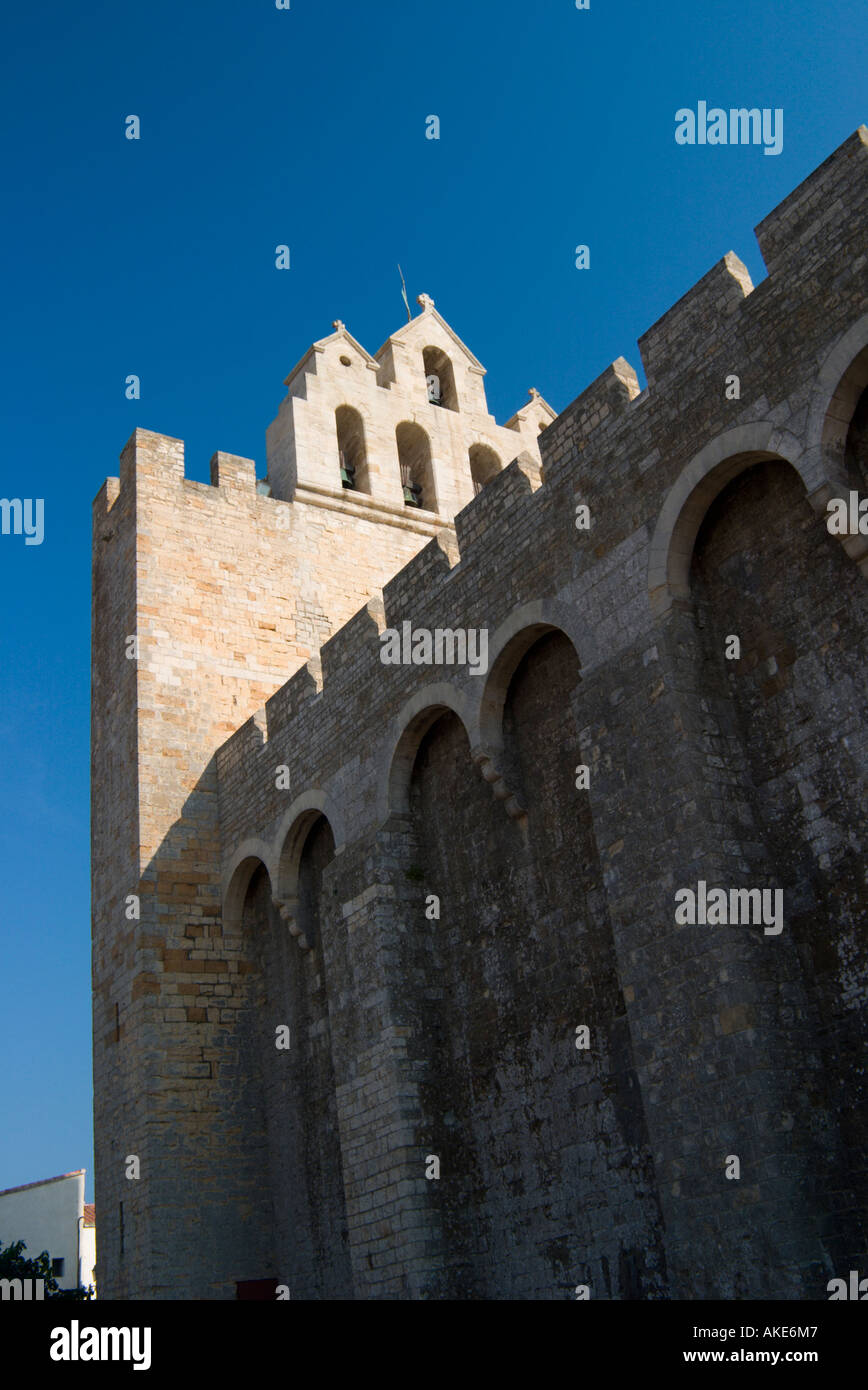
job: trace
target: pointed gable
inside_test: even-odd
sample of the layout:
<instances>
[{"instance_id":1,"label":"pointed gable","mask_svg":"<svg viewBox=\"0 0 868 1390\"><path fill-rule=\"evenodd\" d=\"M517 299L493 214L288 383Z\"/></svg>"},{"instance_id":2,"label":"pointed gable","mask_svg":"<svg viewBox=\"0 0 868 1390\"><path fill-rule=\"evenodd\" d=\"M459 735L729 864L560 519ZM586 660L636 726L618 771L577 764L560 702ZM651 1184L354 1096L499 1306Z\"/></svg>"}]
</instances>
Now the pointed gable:
<instances>
[{"instance_id":1,"label":"pointed gable","mask_svg":"<svg viewBox=\"0 0 868 1390\"><path fill-rule=\"evenodd\" d=\"M360 364L377 373L380 365L348 331L342 320L336 320L333 324L335 332L313 343L284 380L284 384L288 386L311 360L315 361L317 355L326 354L337 345L346 347L350 353L343 354L357 357Z\"/></svg>"},{"instance_id":2,"label":"pointed gable","mask_svg":"<svg viewBox=\"0 0 868 1390\"><path fill-rule=\"evenodd\" d=\"M377 358L381 359L389 344L404 344L415 347L424 347L429 342L426 333L433 322L439 326L451 346L458 349L469 367L484 375L486 370L476 357L443 317L435 308L434 300L428 294L420 294L417 301L421 306L421 312L389 338L377 354Z\"/></svg>"},{"instance_id":3,"label":"pointed gable","mask_svg":"<svg viewBox=\"0 0 868 1390\"><path fill-rule=\"evenodd\" d=\"M535 428L538 433L541 427L545 428L558 417L554 410L535 388L529 388L530 401L521 408L505 423L505 427L521 433Z\"/></svg>"}]
</instances>

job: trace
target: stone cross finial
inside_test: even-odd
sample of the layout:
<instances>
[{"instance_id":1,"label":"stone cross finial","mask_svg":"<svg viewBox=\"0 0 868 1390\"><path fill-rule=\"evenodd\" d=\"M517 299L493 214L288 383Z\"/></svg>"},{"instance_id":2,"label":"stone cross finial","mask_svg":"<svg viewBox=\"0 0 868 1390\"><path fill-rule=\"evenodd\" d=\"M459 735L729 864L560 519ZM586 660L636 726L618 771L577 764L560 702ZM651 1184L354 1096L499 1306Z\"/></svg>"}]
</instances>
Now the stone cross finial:
<instances>
[{"instance_id":1,"label":"stone cross finial","mask_svg":"<svg viewBox=\"0 0 868 1390\"><path fill-rule=\"evenodd\" d=\"M529 394L532 399L538 399L540 394L536 388L529 388Z\"/></svg>"},{"instance_id":2,"label":"stone cross finial","mask_svg":"<svg viewBox=\"0 0 868 1390\"><path fill-rule=\"evenodd\" d=\"M339 319L334 321L333 322L333 328L338 331L345 331L345 326L344 322Z\"/></svg>"},{"instance_id":3,"label":"stone cross finial","mask_svg":"<svg viewBox=\"0 0 868 1390\"><path fill-rule=\"evenodd\" d=\"M417 303L422 307L423 311L434 308L434 300L427 294L423 293L417 297Z\"/></svg>"}]
</instances>

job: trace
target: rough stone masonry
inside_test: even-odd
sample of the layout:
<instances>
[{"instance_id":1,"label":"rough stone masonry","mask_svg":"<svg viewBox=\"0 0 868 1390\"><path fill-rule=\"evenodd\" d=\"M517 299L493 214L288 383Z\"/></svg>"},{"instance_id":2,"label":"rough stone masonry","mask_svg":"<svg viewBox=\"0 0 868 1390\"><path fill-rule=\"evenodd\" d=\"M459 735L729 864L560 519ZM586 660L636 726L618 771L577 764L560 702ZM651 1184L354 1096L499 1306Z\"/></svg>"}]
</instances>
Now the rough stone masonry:
<instances>
[{"instance_id":1,"label":"rough stone masonry","mask_svg":"<svg viewBox=\"0 0 868 1390\"><path fill-rule=\"evenodd\" d=\"M862 126L756 229L768 276L757 286L730 252L639 341L648 386L619 358L557 418L538 393L503 427L487 413L482 367L430 301L373 357L339 324L298 363L268 440L268 483L257 484L253 461L217 453L210 486L186 480L181 442L137 429L95 502L93 616L93 958L96 1157L100 1293L111 1298L229 1298L279 1286L295 1298L512 1299L825 1298L828 1280L866 1265L866 935L868 536L829 533L826 503L868 491L868 131ZM486 630L488 667L381 661L383 633ZM703 914L712 889L741 901L782 901L782 930ZM689 890L704 920L676 919L676 896Z\"/></svg>"}]
</instances>

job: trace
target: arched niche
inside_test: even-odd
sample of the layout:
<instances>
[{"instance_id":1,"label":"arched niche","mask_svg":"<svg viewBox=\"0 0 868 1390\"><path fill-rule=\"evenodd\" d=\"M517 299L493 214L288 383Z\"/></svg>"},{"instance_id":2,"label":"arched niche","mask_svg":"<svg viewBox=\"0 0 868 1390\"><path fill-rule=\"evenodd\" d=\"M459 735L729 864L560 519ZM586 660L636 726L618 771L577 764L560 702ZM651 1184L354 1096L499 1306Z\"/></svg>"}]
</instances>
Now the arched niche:
<instances>
[{"instance_id":1,"label":"arched niche","mask_svg":"<svg viewBox=\"0 0 868 1390\"><path fill-rule=\"evenodd\" d=\"M715 438L686 464L667 494L656 525L649 552L648 586L650 603L655 616L664 617L676 603L689 600L689 570L697 533L704 517L714 499L739 473L759 462L776 457L783 458L803 474L806 466L802 445L792 436L777 429L767 420L757 424L737 427Z\"/></svg>"},{"instance_id":2,"label":"arched niche","mask_svg":"<svg viewBox=\"0 0 868 1390\"><path fill-rule=\"evenodd\" d=\"M840 465L844 463L848 435L861 398L868 387L868 346L865 347L851 363L839 382L828 408L823 425L822 438L823 449L826 457Z\"/></svg>"},{"instance_id":3,"label":"arched niche","mask_svg":"<svg viewBox=\"0 0 868 1390\"><path fill-rule=\"evenodd\" d=\"M470 465L475 495L479 493L485 485L495 477L502 469L501 461L494 449L489 446L477 443L471 446L469 452Z\"/></svg>"},{"instance_id":4,"label":"arched niche","mask_svg":"<svg viewBox=\"0 0 868 1390\"><path fill-rule=\"evenodd\" d=\"M320 813L309 823L302 842L299 856L296 917L301 936L310 948L318 948L321 940L323 908L323 877L325 870L335 857L335 843L332 828L324 815Z\"/></svg>"},{"instance_id":5,"label":"arched niche","mask_svg":"<svg viewBox=\"0 0 868 1390\"><path fill-rule=\"evenodd\" d=\"M774 1108L793 1117L788 1151L799 1201L785 1215L771 1203L757 1240L766 1239L789 1279L802 1282L807 1297L820 1296L815 1264L824 1249L835 1265L847 1259L846 1212L865 1208L867 1185L849 1157L868 1143L865 1110L847 1101L863 1083L865 1015L853 1002L868 989L864 860L868 847L868 770L864 754L868 713L864 695L864 671L868 653L868 596L859 570L810 507L801 472L784 459L766 456L739 470L711 500L698 525L688 570L689 600L676 620L684 684L696 692L705 766L701 796L725 857L721 882L728 887L749 885L780 894L780 931L772 937L748 928L732 929L731 951L744 939L738 967L753 997L764 1000L760 1039L749 1044L736 1034L725 1043L733 1067L766 1067L764 1090ZM798 1260L777 1254L798 1232L804 1250ZM775 1140L761 1131L759 1158L772 1165ZM854 387L847 420L859 424L863 407ZM793 1047L794 1027L812 1046Z\"/></svg>"},{"instance_id":6,"label":"arched niche","mask_svg":"<svg viewBox=\"0 0 868 1390\"><path fill-rule=\"evenodd\" d=\"M497 697L507 727L497 739L523 770L530 795L530 823L527 835L479 774L464 722L444 705L419 711L403 756L412 760L408 804L409 826L403 913L415 967L419 1102L421 1152L448 1153L449 1184L431 1185L444 1245L442 1298L550 1298L562 1268L587 1270L588 1282L624 1299L660 1294L660 1220L653 1192L653 1172L586 792L575 791L572 777L577 741L575 701L579 664L572 641L549 623L513 635L497 675L503 681ZM613 1204L624 1218L617 1228L602 1233L592 1213ZM576 1025L586 1026L594 1043L580 1058L576 1046ZM434 896L439 904L437 921L427 921L425 908ZM539 1240L545 1225L560 1233L557 1243ZM522 1221L503 1219L518 1203Z\"/></svg>"},{"instance_id":7,"label":"arched niche","mask_svg":"<svg viewBox=\"0 0 868 1390\"><path fill-rule=\"evenodd\" d=\"M236 1122L242 1125L253 1171L257 1221L267 1237L274 1273L301 1299L346 1298L352 1290L326 964L321 947L322 881L333 844L325 817L314 809L302 816L304 824L298 835L298 913L317 950L301 951L272 895L270 881L262 865L251 874L241 916L246 964L238 980L244 999L229 1052L235 1067L227 1066L221 1084L233 1094ZM333 899L327 903L334 922Z\"/></svg>"},{"instance_id":8,"label":"arched niche","mask_svg":"<svg viewBox=\"0 0 868 1390\"><path fill-rule=\"evenodd\" d=\"M582 671L593 668L599 660L599 653L591 629L583 623L577 609L553 600L543 600L524 605L512 613L492 634L489 645L490 666L481 697L476 724L479 748L496 753L503 747L503 709L510 682L522 658L540 638L549 632L560 631L568 638L576 652Z\"/></svg>"},{"instance_id":9,"label":"arched niche","mask_svg":"<svg viewBox=\"0 0 868 1390\"><path fill-rule=\"evenodd\" d=\"M240 929L245 900L251 879L258 869L262 868L270 879L268 864L270 857L268 846L258 840L248 840L242 844L231 859L224 875L223 902L222 916L225 928Z\"/></svg>"},{"instance_id":10,"label":"arched niche","mask_svg":"<svg viewBox=\"0 0 868 1390\"><path fill-rule=\"evenodd\" d=\"M379 819L384 820L390 813L405 814L409 811L409 791L413 768L419 745L430 727L447 711L455 713L470 737L471 727L467 696L444 681L424 688L410 699L395 719L392 734L392 753L385 766L385 779L380 791Z\"/></svg>"},{"instance_id":11,"label":"arched niche","mask_svg":"<svg viewBox=\"0 0 868 1390\"><path fill-rule=\"evenodd\" d=\"M400 473L405 505L432 512L437 511L430 440L425 430L415 422L404 421L398 424L396 431L396 441Z\"/></svg>"},{"instance_id":12,"label":"arched niche","mask_svg":"<svg viewBox=\"0 0 868 1390\"><path fill-rule=\"evenodd\" d=\"M833 492L845 485L844 453L850 425L860 397L868 385L868 314L865 314L838 339L823 360L812 394L806 433L807 449L812 471L814 489L824 488Z\"/></svg>"},{"instance_id":13,"label":"arched niche","mask_svg":"<svg viewBox=\"0 0 868 1390\"><path fill-rule=\"evenodd\" d=\"M275 838L274 865L275 897L286 913L293 915L297 906L300 870L303 852L311 829L320 817L324 817L330 828L334 842L334 854L342 849L344 841L344 829L339 805L321 789L309 789L294 800L280 823Z\"/></svg>"},{"instance_id":14,"label":"arched niche","mask_svg":"<svg viewBox=\"0 0 868 1390\"><path fill-rule=\"evenodd\" d=\"M364 421L359 411L349 405L341 405L336 410L335 417L339 459L341 485L346 489L369 494L371 490L369 476Z\"/></svg>"},{"instance_id":15,"label":"arched niche","mask_svg":"<svg viewBox=\"0 0 868 1390\"><path fill-rule=\"evenodd\" d=\"M423 363L429 402L440 407L454 411L459 411L459 404L452 361L442 349L434 346L428 346L423 349Z\"/></svg>"}]
</instances>

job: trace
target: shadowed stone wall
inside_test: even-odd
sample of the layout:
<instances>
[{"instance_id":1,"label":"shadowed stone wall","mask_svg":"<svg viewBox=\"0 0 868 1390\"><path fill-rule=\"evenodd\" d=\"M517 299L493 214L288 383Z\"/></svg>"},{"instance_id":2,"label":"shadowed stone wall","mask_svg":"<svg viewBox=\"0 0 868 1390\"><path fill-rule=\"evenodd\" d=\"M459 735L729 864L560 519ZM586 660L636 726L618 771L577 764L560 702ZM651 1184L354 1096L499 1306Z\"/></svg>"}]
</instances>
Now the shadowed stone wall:
<instances>
[{"instance_id":1,"label":"shadowed stone wall","mask_svg":"<svg viewBox=\"0 0 868 1390\"><path fill-rule=\"evenodd\" d=\"M548 1297L578 1269L615 1297L640 1297L661 1286L662 1264L651 1161L601 884L587 795L576 791L570 757L577 743L571 700L578 684L578 662L568 639L556 633L542 638L525 656L508 689L504 723L528 816L520 822L509 818L473 770L465 731L454 715L444 715L425 736L417 757L411 798L426 889L441 898L441 920L427 929L431 1080L421 1096L433 1146L449 1179L435 1188L443 1213L449 1297ZM575 1027L588 1026L592 1044L579 1052Z\"/></svg>"},{"instance_id":2,"label":"shadowed stone wall","mask_svg":"<svg viewBox=\"0 0 868 1390\"><path fill-rule=\"evenodd\" d=\"M860 128L756 229L769 276L756 287L730 252L639 340L648 386L619 358L543 432L538 460L522 451L454 518L405 520L300 488L293 503L255 496L248 463L221 457L217 488L187 484L175 442L144 435L97 505L95 588L95 1049L98 1201L106 1213L99 1282L107 1295L234 1297L236 1279L279 1277L295 1297L560 1299L586 1285L590 1298L825 1298L827 1282L865 1259L865 860L867 535L830 536L826 502L866 483L868 131ZM383 635L410 627L486 632L488 667L383 663ZM677 921L677 894L700 885L783 893L783 925ZM113 688L109 647L134 622L151 642L149 665ZM142 922L117 922L129 879L141 873ZM130 1202L135 1248L118 1258L116 1198ZM121 1152L143 1153L143 1182L122 1186ZM279 538L278 509L292 508L291 545ZM137 775L118 780L112 760L131 755ZM274 1048L275 1025L289 1024L290 1051Z\"/></svg>"}]
</instances>

